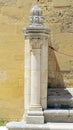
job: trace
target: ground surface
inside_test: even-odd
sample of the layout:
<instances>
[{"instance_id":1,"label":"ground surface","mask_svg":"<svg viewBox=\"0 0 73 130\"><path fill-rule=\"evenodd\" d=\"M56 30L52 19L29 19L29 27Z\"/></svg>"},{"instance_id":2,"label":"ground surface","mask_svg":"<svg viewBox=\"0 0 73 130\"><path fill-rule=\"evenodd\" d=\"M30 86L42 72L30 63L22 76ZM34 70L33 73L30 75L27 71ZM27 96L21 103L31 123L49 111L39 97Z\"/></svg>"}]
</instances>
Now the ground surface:
<instances>
[{"instance_id":1,"label":"ground surface","mask_svg":"<svg viewBox=\"0 0 73 130\"><path fill-rule=\"evenodd\" d=\"M0 130L7 130L7 128L2 126L1 128L0 126Z\"/></svg>"}]
</instances>

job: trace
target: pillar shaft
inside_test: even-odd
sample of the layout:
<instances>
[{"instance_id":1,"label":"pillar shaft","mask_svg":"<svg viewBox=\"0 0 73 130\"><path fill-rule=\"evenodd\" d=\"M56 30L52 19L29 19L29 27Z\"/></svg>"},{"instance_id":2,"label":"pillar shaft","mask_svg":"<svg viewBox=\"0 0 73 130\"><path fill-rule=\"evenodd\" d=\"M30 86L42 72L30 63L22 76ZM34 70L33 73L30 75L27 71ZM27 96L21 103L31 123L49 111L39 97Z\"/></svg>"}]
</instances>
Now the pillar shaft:
<instances>
[{"instance_id":1,"label":"pillar shaft","mask_svg":"<svg viewBox=\"0 0 73 130\"><path fill-rule=\"evenodd\" d=\"M31 107L36 108L40 108L41 104L40 103L40 49L33 49L31 53Z\"/></svg>"}]
</instances>

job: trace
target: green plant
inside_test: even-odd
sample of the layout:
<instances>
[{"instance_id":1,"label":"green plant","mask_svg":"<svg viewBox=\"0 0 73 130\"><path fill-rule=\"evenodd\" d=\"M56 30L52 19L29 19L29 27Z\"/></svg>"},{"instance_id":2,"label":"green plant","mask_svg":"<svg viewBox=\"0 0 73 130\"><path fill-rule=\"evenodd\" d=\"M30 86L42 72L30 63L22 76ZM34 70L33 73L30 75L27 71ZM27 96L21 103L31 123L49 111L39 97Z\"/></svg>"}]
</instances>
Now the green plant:
<instances>
[{"instance_id":1,"label":"green plant","mask_svg":"<svg viewBox=\"0 0 73 130\"><path fill-rule=\"evenodd\" d=\"M2 119L1 117L0 122L0 126L5 126L8 121L6 119Z\"/></svg>"}]
</instances>

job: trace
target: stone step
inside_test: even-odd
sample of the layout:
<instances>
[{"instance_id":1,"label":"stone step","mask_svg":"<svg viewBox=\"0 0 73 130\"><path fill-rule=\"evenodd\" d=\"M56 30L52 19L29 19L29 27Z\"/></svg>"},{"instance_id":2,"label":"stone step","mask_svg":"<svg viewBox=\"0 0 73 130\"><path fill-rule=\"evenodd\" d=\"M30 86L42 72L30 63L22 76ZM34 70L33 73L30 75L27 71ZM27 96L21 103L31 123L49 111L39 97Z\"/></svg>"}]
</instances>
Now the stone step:
<instances>
[{"instance_id":1,"label":"stone step","mask_svg":"<svg viewBox=\"0 0 73 130\"><path fill-rule=\"evenodd\" d=\"M73 95L72 97L73 91L73 89L70 89L69 87L69 90L65 88L49 88L48 91L48 108L66 108L64 109L68 108L66 109L71 108L73 108ZM70 93L69 91L70 90ZM72 94L71 93L72 91Z\"/></svg>"},{"instance_id":2,"label":"stone step","mask_svg":"<svg viewBox=\"0 0 73 130\"><path fill-rule=\"evenodd\" d=\"M48 109L50 110L45 110L44 112L45 122L52 122L65 123L73 123L73 109L69 109L68 111L68 109L64 110L60 109Z\"/></svg>"},{"instance_id":3,"label":"stone step","mask_svg":"<svg viewBox=\"0 0 73 130\"><path fill-rule=\"evenodd\" d=\"M8 130L73 130L73 123L53 123L39 124L26 124L23 122L11 122L13 123L8 123L7 126Z\"/></svg>"},{"instance_id":4,"label":"stone step","mask_svg":"<svg viewBox=\"0 0 73 130\"><path fill-rule=\"evenodd\" d=\"M69 89L72 91L73 89L70 88L66 89L68 88L48 88L48 96L56 96L60 97L64 96L65 97L70 97L68 98L72 97L72 96L68 89Z\"/></svg>"}]
</instances>

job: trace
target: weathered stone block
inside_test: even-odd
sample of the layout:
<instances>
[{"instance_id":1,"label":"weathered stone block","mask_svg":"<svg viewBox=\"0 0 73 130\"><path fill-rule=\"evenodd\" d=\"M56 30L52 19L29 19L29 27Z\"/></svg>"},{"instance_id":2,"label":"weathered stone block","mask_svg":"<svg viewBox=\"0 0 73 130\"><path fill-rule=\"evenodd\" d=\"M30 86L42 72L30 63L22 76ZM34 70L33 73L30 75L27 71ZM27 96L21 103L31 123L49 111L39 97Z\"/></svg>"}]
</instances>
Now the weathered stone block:
<instances>
[{"instance_id":1,"label":"weathered stone block","mask_svg":"<svg viewBox=\"0 0 73 130\"><path fill-rule=\"evenodd\" d=\"M65 109L67 110L62 109L64 110L58 109L53 109L55 110L49 109L51 110L45 110L44 112L45 122L56 122L60 123L58 122L63 123L63 122L66 123L70 123L68 122L73 123L73 110L69 109L71 110Z\"/></svg>"},{"instance_id":2,"label":"weathered stone block","mask_svg":"<svg viewBox=\"0 0 73 130\"><path fill-rule=\"evenodd\" d=\"M26 123L29 124L43 124L44 122L44 116L27 116L26 119Z\"/></svg>"},{"instance_id":3,"label":"weathered stone block","mask_svg":"<svg viewBox=\"0 0 73 130\"><path fill-rule=\"evenodd\" d=\"M71 6L71 0L53 0L54 7L55 6L59 6L57 7L66 6Z\"/></svg>"}]
</instances>

